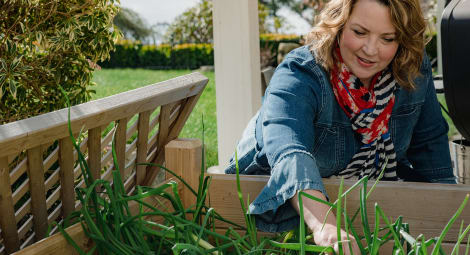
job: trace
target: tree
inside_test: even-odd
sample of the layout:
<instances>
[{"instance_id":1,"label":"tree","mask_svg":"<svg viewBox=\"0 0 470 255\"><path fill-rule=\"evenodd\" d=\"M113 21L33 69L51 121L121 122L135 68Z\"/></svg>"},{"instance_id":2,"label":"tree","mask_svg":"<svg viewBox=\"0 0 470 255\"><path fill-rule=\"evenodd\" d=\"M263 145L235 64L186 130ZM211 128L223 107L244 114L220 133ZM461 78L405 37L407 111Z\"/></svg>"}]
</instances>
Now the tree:
<instances>
[{"instance_id":1,"label":"tree","mask_svg":"<svg viewBox=\"0 0 470 255\"><path fill-rule=\"evenodd\" d=\"M269 15L275 17L279 17L278 12L281 8L285 7L290 9L296 13L310 24L314 24L316 14L318 14L324 7L328 0L258 0L263 4L269 9Z\"/></svg>"},{"instance_id":2,"label":"tree","mask_svg":"<svg viewBox=\"0 0 470 255\"><path fill-rule=\"evenodd\" d=\"M125 38L143 41L144 40L152 35L152 29L147 26L144 21L139 14L132 10L127 8L121 7L117 14L114 18L113 22L115 26L119 28Z\"/></svg>"},{"instance_id":3,"label":"tree","mask_svg":"<svg viewBox=\"0 0 470 255\"><path fill-rule=\"evenodd\" d=\"M114 48L114 42L120 34L114 28L112 21L118 9L113 0L71 0L63 1L57 0L17 1L0 0L0 124L29 117L62 108L66 106L66 101L58 88L59 84L68 92L72 105L90 100L92 72L98 61L102 61L109 57L109 51Z\"/></svg>"},{"instance_id":4,"label":"tree","mask_svg":"<svg viewBox=\"0 0 470 255\"><path fill-rule=\"evenodd\" d=\"M213 29L212 16L212 1L208 0L202 0L197 5L189 9L177 17L170 25L167 30L166 36L166 41L173 43L208 43L212 42Z\"/></svg>"},{"instance_id":5,"label":"tree","mask_svg":"<svg viewBox=\"0 0 470 255\"><path fill-rule=\"evenodd\" d=\"M171 44L179 43L211 43L213 39L212 8L212 0L201 0L197 5L189 9L176 18L170 25L165 36L165 41ZM260 29L260 33L266 33L273 32L283 26L283 19L278 19L277 23L273 22L274 23L271 27L268 22L269 10L264 4L259 4L258 9Z\"/></svg>"}]
</instances>

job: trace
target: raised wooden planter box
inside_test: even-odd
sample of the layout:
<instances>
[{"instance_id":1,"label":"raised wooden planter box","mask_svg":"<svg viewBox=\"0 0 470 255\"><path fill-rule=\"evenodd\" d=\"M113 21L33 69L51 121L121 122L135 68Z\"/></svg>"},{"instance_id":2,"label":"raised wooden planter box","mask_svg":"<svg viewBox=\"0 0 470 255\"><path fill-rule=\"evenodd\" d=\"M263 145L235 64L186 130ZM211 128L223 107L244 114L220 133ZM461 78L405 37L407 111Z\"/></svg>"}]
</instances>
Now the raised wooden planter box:
<instances>
[{"instance_id":1,"label":"raised wooden planter box","mask_svg":"<svg viewBox=\"0 0 470 255\"><path fill-rule=\"evenodd\" d=\"M462 202L466 194L470 193L470 185L458 185L392 182L380 182L368 201L369 222L374 223L373 206L377 201L387 216L395 219L400 215L404 216L404 221L410 224L411 235L416 236L423 233L427 239L433 236L439 236L442 230ZM189 139L179 139L171 141L166 147L165 152L166 166L174 171L187 181L193 188L197 188L197 184L200 171L202 152L202 145L199 140ZM207 174L213 178L209 189L210 205L225 218L244 226L244 220L237 194L235 175L215 174ZM21 255L32 254L62 254L73 249L60 234L56 235L43 240L17 253ZM269 176L241 176L241 187L244 196L254 198L266 184ZM450 253L459 231L459 225L457 222L451 229L445 238L444 249ZM323 179L330 198L335 200L339 186L339 179ZM73 226L68 230L85 249L90 242L83 234L79 226ZM194 198L190 192L181 186L180 192L185 207L195 203ZM348 196L348 212L352 214L358 206L358 196L357 192ZM470 222L470 208L465 209L458 221ZM390 254L391 246L383 246L380 254ZM222 223L217 226L222 233L226 231L226 227ZM354 182L346 181L346 187L351 186ZM464 254L465 250L463 246L459 253ZM270 235L265 232L261 235Z\"/></svg>"}]
</instances>

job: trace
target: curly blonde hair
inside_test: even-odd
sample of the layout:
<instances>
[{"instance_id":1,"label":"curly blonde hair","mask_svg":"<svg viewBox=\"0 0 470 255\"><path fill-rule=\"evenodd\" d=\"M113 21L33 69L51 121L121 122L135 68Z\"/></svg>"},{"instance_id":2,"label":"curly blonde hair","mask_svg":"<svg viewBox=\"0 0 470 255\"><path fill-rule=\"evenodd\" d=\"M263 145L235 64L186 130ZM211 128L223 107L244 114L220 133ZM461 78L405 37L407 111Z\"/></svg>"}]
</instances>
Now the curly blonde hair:
<instances>
[{"instance_id":1,"label":"curly blonde hair","mask_svg":"<svg viewBox=\"0 0 470 255\"><path fill-rule=\"evenodd\" d=\"M391 64L393 74L398 83L404 88L411 90L415 88L414 79L420 75L420 69L424 55L423 51L426 43L425 34L427 24L423 16L420 6L419 0L375 0L389 8L392 23L396 31L396 36L395 38L399 45L397 52ZM331 0L317 18L317 24L307 36L307 42L310 46L310 50L314 52L316 60L328 71L332 69L336 62L333 52L337 38L345 25L351 14L357 0Z\"/></svg>"}]
</instances>

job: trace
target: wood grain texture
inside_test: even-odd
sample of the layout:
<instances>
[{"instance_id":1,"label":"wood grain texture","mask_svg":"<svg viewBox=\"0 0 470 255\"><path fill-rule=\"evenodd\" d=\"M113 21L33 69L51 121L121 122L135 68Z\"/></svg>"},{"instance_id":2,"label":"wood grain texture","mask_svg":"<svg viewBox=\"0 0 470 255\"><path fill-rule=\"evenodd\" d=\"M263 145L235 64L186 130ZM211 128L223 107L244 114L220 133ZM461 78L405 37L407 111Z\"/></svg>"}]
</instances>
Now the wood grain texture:
<instances>
[{"instance_id":1,"label":"wood grain texture","mask_svg":"<svg viewBox=\"0 0 470 255\"><path fill-rule=\"evenodd\" d=\"M115 169L119 169L122 179L123 183L125 179L125 165L126 157L125 159L126 147L126 138L127 122L127 118L122 118L117 121L117 126L115 136L115 147L117 159L117 161L118 167L114 166Z\"/></svg>"},{"instance_id":2,"label":"wood grain texture","mask_svg":"<svg viewBox=\"0 0 470 255\"><path fill-rule=\"evenodd\" d=\"M16 255L48 255L79 254L68 242L61 233L57 233L47 238L41 240L13 254ZM93 247L93 243L85 234L80 223L78 223L72 226L71 226L65 230L70 236L77 244L82 249L87 252ZM139 204L132 201L128 203L132 214L136 214L139 209ZM149 197L143 200L152 206L160 206L157 200L151 197ZM151 218L147 218L151 220L156 220ZM145 209L146 212L149 209Z\"/></svg>"},{"instance_id":3,"label":"wood grain texture","mask_svg":"<svg viewBox=\"0 0 470 255\"><path fill-rule=\"evenodd\" d=\"M165 147L165 162L166 166L169 170L173 171L181 177L190 185L192 189L197 191L198 187L202 158L202 142L198 139L176 139L169 142ZM183 207L188 208L196 203L196 196L188 189L184 186L182 193ZM172 177L167 173L166 173L167 179Z\"/></svg>"},{"instance_id":4,"label":"wood grain texture","mask_svg":"<svg viewBox=\"0 0 470 255\"><path fill-rule=\"evenodd\" d=\"M5 250L9 253L16 251L20 248L20 242L18 236L13 202L12 195L10 179L10 173L8 165L8 157L0 157L0 220L1 235L3 239L3 243L5 246Z\"/></svg>"},{"instance_id":5,"label":"wood grain texture","mask_svg":"<svg viewBox=\"0 0 470 255\"><path fill-rule=\"evenodd\" d=\"M26 172L27 166L27 158L24 158L10 173L10 179L12 183L16 182L20 176L24 174Z\"/></svg>"},{"instance_id":6,"label":"wood grain texture","mask_svg":"<svg viewBox=\"0 0 470 255\"><path fill-rule=\"evenodd\" d=\"M94 180L100 179L101 177L101 147L102 149L101 142L101 126L88 130L88 138L87 142L88 150L88 161L87 163L92 176Z\"/></svg>"},{"instance_id":7,"label":"wood grain texture","mask_svg":"<svg viewBox=\"0 0 470 255\"><path fill-rule=\"evenodd\" d=\"M415 237L422 233L428 238L439 235L446 224L461 204L466 194L470 193L470 186L463 185L440 184L401 182L384 182L379 183L367 202L368 220L372 225L374 221L374 204L377 202L386 215L395 219L400 215L404 216L403 221L410 224L411 234ZM209 192L211 199L211 206L223 216L232 221L242 225L244 221L237 193L235 176L222 174L207 174L213 177ZM249 196L252 202L269 180L269 176L241 176L241 189L245 199ZM323 182L332 202L336 199L339 186L339 179L324 179ZM354 190L348 197L348 213L354 212L358 206L358 190ZM455 224L444 239L449 242L455 242L458 234L460 224ZM470 208L465 209L458 221L470 222ZM345 181L345 187L349 187L355 182L351 181Z\"/></svg>"},{"instance_id":8,"label":"wood grain texture","mask_svg":"<svg viewBox=\"0 0 470 255\"><path fill-rule=\"evenodd\" d=\"M208 81L206 77L199 73L193 73L162 82L140 88L83 104L71 107L71 126L74 133L78 132L84 125L88 130L103 125L114 120L131 116L137 113L153 109L161 105L163 105L196 95L204 88ZM56 140L67 137L68 133L67 125L68 119L68 109L63 109L57 111L10 123L0 126L0 157L21 152L22 150L27 149Z\"/></svg>"},{"instance_id":9,"label":"wood grain texture","mask_svg":"<svg viewBox=\"0 0 470 255\"><path fill-rule=\"evenodd\" d=\"M202 91L200 93L187 99L186 103L182 107L178 116L174 123L171 125L170 130L167 137L167 142L171 141L177 138L188 118L193 109L201 95ZM147 169L147 175L144 181L144 185L151 185L156 176L158 172L158 167L154 166L149 166ZM158 165L162 164L164 160L164 150L157 149L156 155L152 162Z\"/></svg>"},{"instance_id":10,"label":"wood grain texture","mask_svg":"<svg viewBox=\"0 0 470 255\"><path fill-rule=\"evenodd\" d=\"M63 212L63 216L66 217L75 210L75 201L74 180L75 180L73 171L74 167L74 161L73 148L72 141L68 138L64 138L59 141L59 147L60 151L59 155L60 175L61 193L61 197Z\"/></svg>"},{"instance_id":11,"label":"wood grain texture","mask_svg":"<svg viewBox=\"0 0 470 255\"><path fill-rule=\"evenodd\" d=\"M36 240L39 240L45 237L47 230L48 226L47 221L47 206L46 202L44 172L41 146L38 146L27 150L28 164L28 168L29 186L31 201L31 206L33 217L34 227L34 231L36 236Z\"/></svg>"}]
</instances>

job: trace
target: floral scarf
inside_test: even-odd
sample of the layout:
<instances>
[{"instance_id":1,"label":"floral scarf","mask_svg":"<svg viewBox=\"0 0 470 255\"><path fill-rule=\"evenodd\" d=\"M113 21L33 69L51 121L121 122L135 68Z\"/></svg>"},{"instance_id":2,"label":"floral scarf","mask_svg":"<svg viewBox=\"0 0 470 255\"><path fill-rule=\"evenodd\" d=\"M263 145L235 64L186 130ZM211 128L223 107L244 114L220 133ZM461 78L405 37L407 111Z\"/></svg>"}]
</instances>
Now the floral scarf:
<instances>
[{"instance_id":1,"label":"floral scarf","mask_svg":"<svg viewBox=\"0 0 470 255\"><path fill-rule=\"evenodd\" d=\"M390 67L376 74L372 79L369 89L365 88L361 81L350 72L344 63L338 46L335 51L340 64L331 71L331 81L336 100L351 121L353 130L358 134L363 144L358 152L357 151L346 168L339 172L339 175L348 178L356 177L361 178L365 176L374 179L378 178L381 171L385 166L384 175L384 179L389 180L396 180L396 155L393 143L391 139L388 126L393 106L395 102L395 91L398 85L392 74Z\"/></svg>"}]
</instances>

